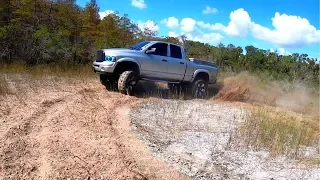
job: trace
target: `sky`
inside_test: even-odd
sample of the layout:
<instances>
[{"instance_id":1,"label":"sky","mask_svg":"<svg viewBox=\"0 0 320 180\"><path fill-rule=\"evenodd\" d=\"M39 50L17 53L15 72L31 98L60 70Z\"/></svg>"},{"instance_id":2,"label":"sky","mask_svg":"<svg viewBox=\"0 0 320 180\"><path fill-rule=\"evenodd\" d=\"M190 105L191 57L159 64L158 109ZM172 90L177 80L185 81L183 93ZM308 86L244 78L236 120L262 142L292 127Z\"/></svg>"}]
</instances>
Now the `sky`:
<instances>
[{"instance_id":1,"label":"sky","mask_svg":"<svg viewBox=\"0 0 320 180\"><path fill-rule=\"evenodd\" d=\"M243 47L250 45L263 49L274 51L284 55L295 53L304 53L309 55L309 57L320 58L320 27L319 0L246 0L236 1L200 0L100 0L96 0L99 7L99 13L101 18L111 13L117 12L121 15L128 14L129 18L141 28L147 27L157 31L157 36L170 36L175 37L184 34L188 39L216 45L221 42L225 45L232 44ZM84 7L88 0L76 0L77 5Z\"/></svg>"}]
</instances>

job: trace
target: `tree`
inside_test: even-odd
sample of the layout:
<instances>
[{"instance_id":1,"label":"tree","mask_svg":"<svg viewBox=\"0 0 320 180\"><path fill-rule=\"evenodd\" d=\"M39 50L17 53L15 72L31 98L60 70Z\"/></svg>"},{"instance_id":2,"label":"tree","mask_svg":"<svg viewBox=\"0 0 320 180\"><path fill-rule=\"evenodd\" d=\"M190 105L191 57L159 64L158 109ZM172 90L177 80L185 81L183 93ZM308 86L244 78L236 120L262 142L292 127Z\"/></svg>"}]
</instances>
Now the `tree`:
<instances>
[{"instance_id":1,"label":"tree","mask_svg":"<svg viewBox=\"0 0 320 180\"><path fill-rule=\"evenodd\" d=\"M236 72L249 71L258 75L262 72L267 74L276 79L285 79L295 83L303 82L313 86L319 87L319 61L310 57L304 53L294 53L291 55L280 55L277 51L273 52L250 45L243 48L232 44L224 45L222 42L215 46L206 43L191 41L184 35L176 37L156 37L157 33L156 28L157 24L151 21L141 29L136 24L131 21L130 17L126 14L122 16L117 12L110 14L101 20L99 14L99 8L95 0L92 0L83 8L76 5L74 0L2 0L0 3L0 58L2 62L9 63L13 63L19 61L29 65L46 64L84 64L92 62L97 49L101 48L124 47L129 47L140 41L147 40L160 40L178 44L184 46L187 50L187 58L192 57L202 59L216 63L220 67L220 71L231 71Z\"/></svg>"}]
</instances>

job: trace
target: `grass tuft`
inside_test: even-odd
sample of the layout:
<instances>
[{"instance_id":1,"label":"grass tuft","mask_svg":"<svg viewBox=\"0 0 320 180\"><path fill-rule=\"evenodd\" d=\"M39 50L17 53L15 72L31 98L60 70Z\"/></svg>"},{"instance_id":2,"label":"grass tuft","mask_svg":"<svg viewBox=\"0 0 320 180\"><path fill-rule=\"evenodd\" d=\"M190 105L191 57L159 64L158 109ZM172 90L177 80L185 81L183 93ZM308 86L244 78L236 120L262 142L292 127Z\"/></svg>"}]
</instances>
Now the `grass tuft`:
<instances>
[{"instance_id":1,"label":"grass tuft","mask_svg":"<svg viewBox=\"0 0 320 180\"><path fill-rule=\"evenodd\" d=\"M318 141L319 133L319 117L315 117L311 118L303 115L295 115L289 114L283 111L278 111L274 109L270 109L263 107L255 107L250 114L246 119L243 125L240 129L241 133L245 138L245 142L247 146L252 147L256 149L259 148L268 149L272 155L277 155L281 154L291 158L299 158L302 148L308 146L312 146L317 145Z\"/></svg>"}]
</instances>

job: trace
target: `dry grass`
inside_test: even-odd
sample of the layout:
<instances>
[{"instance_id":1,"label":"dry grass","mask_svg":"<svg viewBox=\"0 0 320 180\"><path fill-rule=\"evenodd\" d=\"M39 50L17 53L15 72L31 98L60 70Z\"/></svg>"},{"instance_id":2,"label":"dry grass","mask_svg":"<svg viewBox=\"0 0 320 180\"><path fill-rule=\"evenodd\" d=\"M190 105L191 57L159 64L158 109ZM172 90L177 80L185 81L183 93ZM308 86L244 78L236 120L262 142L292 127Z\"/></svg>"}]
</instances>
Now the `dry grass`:
<instances>
[{"instance_id":1,"label":"dry grass","mask_svg":"<svg viewBox=\"0 0 320 180\"><path fill-rule=\"evenodd\" d=\"M63 82L72 85L80 84L87 85L90 80L91 82L93 78L97 79L96 75L93 71L91 65L78 65L74 66L62 65L46 65L28 66L21 64L18 63L14 64L0 64L0 95L5 95L11 93L18 97L18 99L23 100L22 96L28 92L25 91L35 91L42 87L60 87L59 84Z\"/></svg>"},{"instance_id":2,"label":"dry grass","mask_svg":"<svg viewBox=\"0 0 320 180\"><path fill-rule=\"evenodd\" d=\"M54 76L63 77L90 77L94 76L94 73L92 69L91 64L85 65L66 65L68 64L60 65L46 65L28 66L21 64L16 63L18 64L0 64L0 71L1 73L10 74L14 73L15 74L26 74L31 76L32 77Z\"/></svg>"},{"instance_id":3,"label":"dry grass","mask_svg":"<svg viewBox=\"0 0 320 180\"><path fill-rule=\"evenodd\" d=\"M5 77L3 76L1 76L0 79L0 95L5 95L10 93L9 85Z\"/></svg>"},{"instance_id":4,"label":"dry grass","mask_svg":"<svg viewBox=\"0 0 320 180\"><path fill-rule=\"evenodd\" d=\"M285 155L291 158L298 158L302 157L301 153L303 152L305 147L319 147L318 140L320 134L319 127L319 116L314 116L312 117L304 115L268 107L257 106L252 108L251 112L248 116L244 122L241 128L239 128L240 134L244 139L246 145L255 149L267 149L274 155ZM319 148L318 153L319 155Z\"/></svg>"}]
</instances>

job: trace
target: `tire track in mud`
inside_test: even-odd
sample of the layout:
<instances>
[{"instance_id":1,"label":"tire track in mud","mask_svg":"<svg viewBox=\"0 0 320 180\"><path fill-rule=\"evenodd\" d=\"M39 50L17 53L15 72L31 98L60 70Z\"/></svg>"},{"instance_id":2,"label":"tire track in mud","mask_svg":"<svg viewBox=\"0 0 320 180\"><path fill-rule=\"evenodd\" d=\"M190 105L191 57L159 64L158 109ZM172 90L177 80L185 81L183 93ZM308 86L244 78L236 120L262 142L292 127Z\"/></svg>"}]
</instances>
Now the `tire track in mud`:
<instances>
[{"instance_id":1,"label":"tire track in mud","mask_svg":"<svg viewBox=\"0 0 320 180\"><path fill-rule=\"evenodd\" d=\"M132 106L142 101L135 97L125 96L118 93L110 93L100 86L88 88L84 87L69 96L64 96L51 100L46 100L41 103L36 111L29 118L21 119L17 126L16 123L6 132L0 140L0 159L1 163L0 176L4 179L64 179L68 178L75 179L186 179L186 178L159 160L155 159L147 149L145 145L134 136L130 130L130 123L127 118L127 114Z\"/></svg>"},{"instance_id":2,"label":"tire track in mud","mask_svg":"<svg viewBox=\"0 0 320 180\"><path fill-rule=\"evenodd\" d=\"M0 140L0 161L2 162L0 168L0 177L11 179L12 178L14 179L18 177L23 178L29 177L32 178L37 178L37 171L38 167L35 161L37 158L37 152L34 151L34 148L40 144L32 138L27 136L34 131L38 131L37 122L36 124L37 119L41 119L51 106L63 100L61 99L55 99L50 101L45 101L40 105L39 109L34 112L31 116L21 120L18 124L8 129L8 130Z\"/></svg>"}]
</instances>

